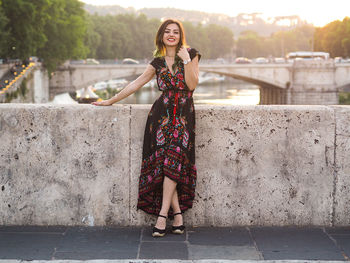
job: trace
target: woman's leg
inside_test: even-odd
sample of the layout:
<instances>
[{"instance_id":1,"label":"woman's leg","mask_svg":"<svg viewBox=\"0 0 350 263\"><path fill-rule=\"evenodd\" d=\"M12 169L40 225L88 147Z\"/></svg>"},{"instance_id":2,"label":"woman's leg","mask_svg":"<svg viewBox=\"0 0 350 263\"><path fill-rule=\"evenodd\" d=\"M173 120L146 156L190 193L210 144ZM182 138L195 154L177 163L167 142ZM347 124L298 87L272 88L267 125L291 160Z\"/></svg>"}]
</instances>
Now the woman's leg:
<instances>
[{"instance_id":1,"label":"woman's leg","mask_svg":"<svg viewBox=\"0 0 350 263\"><path fill-rule=\"evenodd\" d=\"M173 209L174 213L176 213L181 212L181 211L178 198L177 189L175 189L171 202L171 206Z\"/></svg>"},{"instance_id":2,"label":"woman's leg","mask_svg":"<svg viewBox=\"0 0 350 263\"><path fill-rule=\"evenodd\" d=\"M171 203L171 205L173 209L174 213L176 213L181 212L181 211L178 198L177 190L175 189ZM183 219L182 215L178 215L174 216L174 221L173 226L181 226L183 223Z\"/></svg>"},{"instance_id":3,"label":"woman's leg","mask_svg":"<svg viewBox=\"0 0 350 263\"><path fill-rule=\"evenodd\" d=\"M166 176L164 176L163 187L162 206L160 212L161 215L167 216L169 210L176 186L177 183ZM166 219L162 217L158 217L157 221L155 226L160 229L164 229L166 226Z\"/></svg>"}]
</instances>

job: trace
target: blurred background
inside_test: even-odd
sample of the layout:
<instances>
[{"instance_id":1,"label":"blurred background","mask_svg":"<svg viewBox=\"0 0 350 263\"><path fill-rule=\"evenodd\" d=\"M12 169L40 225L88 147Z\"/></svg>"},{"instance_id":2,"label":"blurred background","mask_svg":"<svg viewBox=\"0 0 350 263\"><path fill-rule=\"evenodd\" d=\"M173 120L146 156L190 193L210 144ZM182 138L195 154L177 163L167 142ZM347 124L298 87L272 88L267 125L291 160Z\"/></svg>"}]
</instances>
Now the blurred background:
<instances>
[{"instance_id":1,"label":"blurred background","mask_svg":"<svg viewBox=\"0 0 350 263\"><path fill-rule=\"evenodd\" d=\"M188 44L201 52L202 56L201 64L284 64L291 63L296 59L332 59L336 63L350 63L350 20L347 16L349 2L344 0L324 1L257 1L253 0L241 2L231 1L177 1L173 3L164 1L127 1L107 0L103 1L53 0L0 0L0 65L12 65L0 77L0 92L7 97L2 102L19 102L17 98L26 94L25 82L14 91L8 92L16 79L37 62L42 63L50 77L62 64L81 65L126 64L147 64L152 58L156 31L163 20L170 17L179 19L184 25ZM259 87L239 80L219 75L201 73L199 84L194 94L195 103L204 104L259 104ZM95 99L107 99L118 92L138 76L131 76L127 78L106 80L70 94L62 94L50 102L65 103L77 103L84 92ZM120 103L153 103L160 93L154 80L143 88ZM346 92L339 94L340 104L350 104L350 95ZM295 55L297 51L305 51L303 55ZM314 55L316 51L321 52L319 56Z\"/></svg>"}]
</instances>

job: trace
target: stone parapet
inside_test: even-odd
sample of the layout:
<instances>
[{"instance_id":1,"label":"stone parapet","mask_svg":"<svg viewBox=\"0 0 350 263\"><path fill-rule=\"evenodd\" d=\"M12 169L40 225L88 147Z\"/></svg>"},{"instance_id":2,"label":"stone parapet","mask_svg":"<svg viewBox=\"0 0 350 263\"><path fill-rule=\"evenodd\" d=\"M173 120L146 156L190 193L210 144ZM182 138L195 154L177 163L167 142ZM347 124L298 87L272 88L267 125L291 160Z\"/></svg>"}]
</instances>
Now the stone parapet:
<instances>
[{"instance_id":1,"label":"stone parapet","mask_svg":"<svg viewBox=\"0 0 350 263\"><path fill-rule=\"evenodd\" d=\"M196 105L196 161L198 172L194 207L184 214L186 225L201 226L242 226L246 225L279 226L293 225L302 226L344 226L350 223L349 209L350 197L350 158L348 153L350 145L350 106L214 106ZM136 208L139 175L141 163L143 136L147 115L152 105L126 105L120 104L108 107L98 107L90 105L0 104L0 225L101 225L137 226L150 224L155 219Z\"/></svg>"}]
</instances>

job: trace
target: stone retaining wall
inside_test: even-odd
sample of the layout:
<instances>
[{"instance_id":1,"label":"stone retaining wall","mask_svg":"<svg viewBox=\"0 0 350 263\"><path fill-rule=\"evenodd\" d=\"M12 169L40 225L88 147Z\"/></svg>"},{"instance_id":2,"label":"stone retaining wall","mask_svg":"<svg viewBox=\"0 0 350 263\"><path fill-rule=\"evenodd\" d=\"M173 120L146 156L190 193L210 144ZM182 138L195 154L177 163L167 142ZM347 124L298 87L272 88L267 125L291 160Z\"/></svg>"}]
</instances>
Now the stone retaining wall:
<instances>
[{"instance_id":1,"label":"stone retaining wall","mask_svg":"<svg viewBox=\"0 0 350 263\"><path fill-rule=\"evenodd\" d=\"M2 78L11 68L14 64L15 63L10 63L8 64L0 64L0 78Z\"/></svg>"},{"instance_id":2,"label":"stone retaining wall","mask_svg":"<svg viewBox=\"0 0 350 263\"><path fill-rule=\"evenodd\" d=\"M350 223L349 209L350 199L350 106L214 106L196 105L196 160L198 175L194 207L185 214L185 224L196 226L240 226L244 225L281 226L289 225L306 226L344 226ZM147 215L136 207L144 128L151 105L116 105L108 107L98 107L90 105L56 106L45 104L0 104L0 225L118 225L125 226L150 224L155 218Z\"/></svg>"}]
</instances>

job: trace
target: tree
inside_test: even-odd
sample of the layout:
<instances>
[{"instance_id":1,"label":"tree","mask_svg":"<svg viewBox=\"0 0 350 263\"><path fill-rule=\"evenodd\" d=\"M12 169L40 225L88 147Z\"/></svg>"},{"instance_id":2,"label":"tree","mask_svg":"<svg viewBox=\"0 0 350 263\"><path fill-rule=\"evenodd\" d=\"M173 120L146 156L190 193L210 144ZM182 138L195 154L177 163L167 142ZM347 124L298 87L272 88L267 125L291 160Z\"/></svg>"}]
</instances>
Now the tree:
<instances>
[{"instance_id":1,"label":"tree","mask_svg":"<svg viewBox=\"0 0 350 263\"><path fill-rule=\"evenodd\" d=\"M50 20L44 27L44 32L47 40L46 44L39 48L37 53L43 60L49 72L55 70L57 66L61 64L68 59L85 58L89 50L84 44L87 29L86 24L85 12L83 9L83 4L77 0L51 0L47 14Z\"/></svg>"},{"instance_id":2,"label":"tree","mask_svg":"<svg viewBox=\"0 0 350 263\"><path fill-rule=\"evenodd\" d=\"M96 58L96 51L101 42L101 37L96 31L96 26L94 23L92 15L86 14L86 20L87 28L84 42L89 51L88 52L88 57Z\"/></svg>"},{"instance_id":3,"label":"tree","mask_svg":"<svg viewBox=\"0 0 350 263\"><path fill-rule=\"evenodd\" d=\"M296 45L298 50L302 50L311 51L313 50L313 47L315 28L314 26L306 25L302 25L304 26L297 27L291 31L294 32L296 36Z\"/></svg>"},{"instance_id":4,"label":"tree","mask_svg":"<svg viewBox=\"0 0 350 263\"><path fill-rule=\"evenodd\" d=\"M241 56L251 58L261 56L261 47L262 39L256 32L252 31L248 30L250 31L245 31L241 32L241 34L237 42L237 56Z\"/></svg>"},{"instance_id":5,"label":"tree","mask_svg":"<svg viewBox=\"0 0 350 263\"><path fill-rule=\"evenodd\" d=\"M104 16L93 15L89 16L89 27L88 32L95 32L101 40L96 46L89 44L91 54L95 54L98 59L109 59L131 57L137 59L152 58L152 52L155 48L154 40L158 29L161 23L158 19L149 19L143 14L138 16L127 14L128 15ZM231 54L234 44L233 33L227 27L215 25L210 25L205 27L200 24L196 26L189 22L183 22L185 28L187 43L197 49L208 58L213 58L222 57ZM95 47L96 51L91 50Z\"/></svg>"},{"instance_id":6,"label":"tree","mask_svg":"<svg viewBox=\"0 0 350 263\"><path fill-rule=\"evenodd\" d=\"M5 31L9 31L7 54L12 57L16 57L22 59L35 55L37 50L45 45L47 38L44 32L44 27L48 19L47 11L50 5L50 0L2 0L4 12L8 20L8 22L5 27Z\"/></svg>"},{"instance_id":7,"label":"tree","mask_svg":"<svg viewBox=\"0 0 350 263\"><path fill-rule=\"evenodd\" d=\"M272 56L277 57L284 57L288 52L304 50L312 50L312 46L314 29L314 26L304 25L288 31L279 31L274 33L269 37L265 37L259 36L256 32L252 31L242 31L237 43L237 56L244 56L252 58L263 56L268 57Z\"/></svg>"},{"instance_id":8,"label":"tree","mask_svg":"<svg viewBox=\"0 0 350 263\"><path fill-rule=\"evenodd\" d=\"M315 49L322 51L329 52L332 57L342 56L345 57L350 55L350 17L345 17L342 22L338 20L332 22L321 28L317 28L315 34Z\"/></svg>"},{"instance_id":9,"label":"tree","mask_svg":"<svg viewBox=\"0 0 350 263\"><path fill-rule=\"evenodd\" d=\"M108 59L123 58L124 56L123 54L129 53L130 46L132 41L130 32L125 24L120 22L116 17L112 16L100 16L94 15L92 18L95 27L96 33L101 37L101 41L97 47L96 52L97 58L102 59Z\"/></svg>"},{"instance_id":10,"label":"tree","mask_svg":"<svg viewBox=\"0 0 350 263\"><path fill-rule=\"evenodd\" d=\"M154 43L155 34L160 22L158 19L148 19L144 14L138 16L132 15L101 16L95 15L89 17L91 22L90 27L93 27L93 31L99 36L101 40L96 47L95 53L97 58L102 59L114 59L116 58L121 59L127 57L131 57L136 59L151 58L153 49L155 48Z\"/></svg>"},{"instance_id":11,"label":"tree","mask_svg":"<svg viewBox=\"0 0 350 263\"><path fill-rule=\"evenodd\" d=\"M228 54L231 54L233 49L234 43L234 37L232 31L228 28L226 27L213 24L209 24L205 29L209 40L210 58L214 58L223 57Z\"/></svg>"},{"instance_id":12,"label":"tree","mask_svg":"<svg viewBox=\"0 0 350 263\"><path fill-rule=\"evenodd\" d=\"M0 58L6 57L7 45L8 38L9 34L9 32L5 30L6 26L6 25L8 22L8 20L4 13L2 6L1 0L0 1Z\"/></svg>"},{"instance_id":13,"label":"tree","mask_svg":"<svg viewBox=\"0 0 350 263\"><path fill-rule=\"evenodd\" d=\"M341 44L343 51L342 56L346 57L350 57L350 19L349 17L345 17L342 23L342 26L343 28Z\"/></svg>"},{"instance_id":14,"label":"tree","mask_svg":"<svg viewBox=\"0 0 350 263\"><path fill-rule=\"evenodd\" d=\"M208 35L206 29L200 24L199 23L196 27L190 22L184 22L183 25L185 29L187 43L191 46L194 47L200 51L203 56L203 57L208 58L210 57L210 43Z\"/></svg>"},{"instance_id":15,"label":"tree","mask_svg":"<svg viewBox=\"0 0 350 263\"><path fill-rule=\"evenodd\" d=\"M83 9L83 4L77 0L3 0L3 12L7 20L1 34L5 36L0 38L0 51L7 56L14 58L26 59L31 56L38 56L42 58L49 72L54 70L59 65L66 60L70 58L78 58L86 56L88 49L84 44L84 40L86 33L86 27L85 12ZM0 29L3 24L2 13L0 8ZM1 49L6 42L6 50Z\"/></svg>"}]
</instances>

